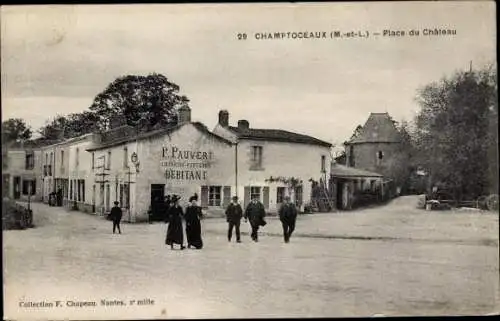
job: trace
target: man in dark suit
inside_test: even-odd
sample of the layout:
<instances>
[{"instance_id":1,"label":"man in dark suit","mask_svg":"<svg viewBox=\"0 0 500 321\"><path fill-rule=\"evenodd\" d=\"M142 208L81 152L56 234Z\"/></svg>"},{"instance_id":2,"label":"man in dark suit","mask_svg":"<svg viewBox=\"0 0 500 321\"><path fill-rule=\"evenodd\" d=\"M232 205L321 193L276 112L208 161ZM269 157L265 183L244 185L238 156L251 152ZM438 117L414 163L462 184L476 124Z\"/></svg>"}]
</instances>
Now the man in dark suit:
<instances>
[{"instance_id":1,"label":"man in dark suit","mask_svg":"<svg viewBox=\"0 0 500 321\"><path fill-rule=\"evenodd\" d=\"M122 211L120 207L118 206L119 202L117 201L114 202L114 207L111 209L110 216L113 222L113 234L115 234L116 227L118 230L119 234L121 234L120 223L120 222L122 218Z\"/></svg>"},{"instance_id":2,"label":"man in dark suit","mask_svg":"<svg viewBox=\"0 0 500 321\"><path fill-rule=\"evenodd\" d=\"M254 197L247 207L245 211L244 217L246 222L248 220L251 226L252 230L251 237L253 241L258 242L258 231L260 226L264 226L266 224L264 220L265 214L265 210L263 204L259 201L258 197Z\"/></svg>"},{"instance_id":3,"label":"man in dark suit","mask_svg":"<svg viewBox=\"0 0 500 321\"><path fill-rule=\"evenodd\" d=\"M284 238L285 243L288 243L292 234L294 230L297 216L297 212L296 208L294 204L290 202L290 197L286 195L284 202L281 206L279 210L279 217L281 222L282 222Z\"/></svg>"},{"instance_id":4,"label":"man in dark suit","mask_svg":"<svg viewBox=\"0 0 500 321\"><path fill-rule=\"evenodd\" d=\"M228 206L225 212L227 221L229 226L228 227L228 240L230 243L232 236L232 231L235 227L236 235L236 239L237 243L241 243L240 232L240 223L243 216L243 211L240 204L238 202L238 197L234 196L231 203Z\"/></svg>"}]
</instances>

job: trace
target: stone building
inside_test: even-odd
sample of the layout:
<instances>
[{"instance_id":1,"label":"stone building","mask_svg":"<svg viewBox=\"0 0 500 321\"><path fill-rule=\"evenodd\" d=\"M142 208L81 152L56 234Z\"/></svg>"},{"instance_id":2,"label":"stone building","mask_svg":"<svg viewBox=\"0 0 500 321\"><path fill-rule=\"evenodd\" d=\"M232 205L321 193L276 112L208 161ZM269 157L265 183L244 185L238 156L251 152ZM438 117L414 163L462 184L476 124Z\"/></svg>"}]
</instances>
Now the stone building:
<instances>
[{"instance_id":1,"label":"stone building","mask_svg":"<svg viewBox=\"0 0 500 321\"><path fill-rule=\"evenodd\" d=\"M346 165L348 166L382 174L384 177L389 178L393 176L393 160L401 146L402 139L394 123L388 113L371 113L367 121L349 141L344 143L346 151Z\"/></svg>"},{"instance_id":2,"label":"stone building","mask_svg":"<svg viewBox=\"0 0 500 321\"><path fill-rule=\"evenodd\" d=\"M272 212L276 211L286 195L291 196L299 208L303 208L305 204L310 202L312 189L310 179L316 180L328 178L330 170L330 154L331 144L309 136L283 130L273 129L261 129L251 128L248 120L239 120L236 126L229 126L229 113L223 109L219 114L218 123L214 129L215 133L233 142L235 174L238 188L236 192L246 207L253 195L258 195L265 207ZM292 178L296 179L297 184L289 184Z\"/></svg>"},{"instance_id":3,"label":"stone building","mask_svg":"<svg viewBox=\"0 0 500 321\"><path fill-rule=\"evenodd\" d=\"M17 200L27 200L29 194L32 200L41 200L42 195L41 166L41 152L39 147L31 144L14 143L7 146L2 146L2 196Z\"/></svg>"},{"instance_id":4,"label":"stone building","mask_svg":"<svg viewBox=\"0 0 500 321\"><path fill-rule=\"evenodd\" d=\"M163 200L166 195L176 194L182 196L181 204L185 204L190 196L196 193L199 197L200 205L211 213L222 213L234 195L239 196L243 206L254 196L259 196L267 211L272 212L277 210L285 195L291 195L300 206L309 201L311 189L307 181L311 178L317 179L329 175L330 153L330 144L308 136L275 129L252 129L247 121L239 121L239 127L229 126L229 114L225 111L219 112L219 123L212 132L202 123L191 121L191 111L187 106L179 110L178 124L142 133L137 129L127 125L112 126L111 130L100 135L87 150L91 157L94 181L92 185L96 211L104 213L109 211L114 201L118 201L124 210L124 219L132 222L148 220L148 210ZM297 183L292 189L286 178L297 178Z\"/></svg>"}]
</instances>

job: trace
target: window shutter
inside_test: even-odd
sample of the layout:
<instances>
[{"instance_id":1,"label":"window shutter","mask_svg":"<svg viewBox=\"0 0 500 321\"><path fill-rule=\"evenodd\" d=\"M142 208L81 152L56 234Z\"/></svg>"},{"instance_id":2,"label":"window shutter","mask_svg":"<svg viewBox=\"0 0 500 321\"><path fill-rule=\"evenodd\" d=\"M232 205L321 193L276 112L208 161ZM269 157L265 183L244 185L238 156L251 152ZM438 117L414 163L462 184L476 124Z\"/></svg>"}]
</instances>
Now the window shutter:
<instances>
[{"instance_id":1,"label":"window shutter","mask_svg":"<svg viewBox=\"0 0 500 321\"><path fill-rule=\"evenodd\" d=\"M208 207L209 190L208 186L202 186L201 189L201 207Z\"/></svg>"},{"instance_id":2,"label":"window shutter","mask_svg":"<svg viewBox=\"0 0 500 321\"><path fill-rule=\"evenodd\" d=\"M269 209L269 195L270 191L268 186L264 187L263 188L263 204L265 209Z\"/></svg>"},{"instance_id":3,"label":"window shutter","mask_svg":"<svg viewBox=\"0 0 500 321\"><path fill-rule=\"evenodd\" d=\"M229 186L225 186L223 189L223 206L224 208L228 206L231 200L231 187Z\"/></svg>"},{"instance_id":4,"label":"window shutter","mask_svg":"<svg viewBox=\"0 0 500 321\"><path fill-rule=\"evenodd\" d=\"M245 186L244 189L244 204L245 210L246 208L250 202L250 186Z\"/></svg>"}]
</instances>

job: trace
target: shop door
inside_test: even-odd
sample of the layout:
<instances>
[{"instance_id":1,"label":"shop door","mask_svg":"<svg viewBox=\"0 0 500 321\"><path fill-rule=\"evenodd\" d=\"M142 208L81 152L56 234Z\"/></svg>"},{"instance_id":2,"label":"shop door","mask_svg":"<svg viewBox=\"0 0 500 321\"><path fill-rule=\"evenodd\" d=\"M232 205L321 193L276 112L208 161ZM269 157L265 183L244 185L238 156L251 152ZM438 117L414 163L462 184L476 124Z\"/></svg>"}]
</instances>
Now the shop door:
<instances>
[{"instance_id":1,"label":"shop door","mask_svg":"<svg viewBox=\"0 0 500 321\"><path fill-rule=\"evenodd\" d=\"M164 220L165 216L165 204L164 200L165 196L165 184L151 184L151 220L155 221L159 221Z\"/></svg>"},{"instance_id":2,"label":"shop door","mask_svg":"<svg viewBox=\"0 0 500 321\"><path fill-rule=\"evenodd\" d=\"M14 179L14 187L14 199L20 199L21 193L21 178L19 176L15 176Z\"/></svg>"}]
</instances>

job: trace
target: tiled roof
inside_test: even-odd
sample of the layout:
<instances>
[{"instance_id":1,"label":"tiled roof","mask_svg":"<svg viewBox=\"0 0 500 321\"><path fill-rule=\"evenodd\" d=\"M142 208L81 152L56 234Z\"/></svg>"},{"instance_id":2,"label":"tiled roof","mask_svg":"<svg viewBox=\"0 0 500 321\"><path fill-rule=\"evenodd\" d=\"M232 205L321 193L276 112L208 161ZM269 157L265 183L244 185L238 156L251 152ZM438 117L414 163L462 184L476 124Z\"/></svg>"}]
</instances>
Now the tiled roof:
<instances>
[{"instance_id":1,"label":"tiled roof","mask_svg":"<svg viewBox=\"0 0 500 321\"><path fill-rule=\"evenodd\" d=\"M146 132L136 132L134 127L124 125L122 130L117 130L121 128L114 129L113 133L109 132L104 133L103 139L101 139L101 143L94 145L87 149L87 151L97 150L112 147L136 140L141 140L155 137L172 133L186 124L182 124L180 125L174 125ZM197 122L190 122L194 127L208 135L224 142L224 143L231 144L231 142L209 131L204 124Z\"/></svg>"},{"instance_id":2,"label":"tiled roof","mask_svg":"<svg viewBox=\"0 0 500 321\"><path fill-rule=\"evenodd\" d=\"M368 177L372 177L376 178L379 177L383 177L383 175L376 173L360 169L338 164L333 164L331 167L331 176L333 177L344 178L353 178Z\"/></svg>"},{"instance_id":3,"label":"tiled roof","mask_svg":"<svg viewBox=\"0 0 500 321\"><path fill-rule=\"evenodd\" d=\"M376 143L385 142L394 143L401 142L401 138L397 130L388 113L371 113L368 119L357 136L351 139L348 143L352 144L361 143Z\"/></svg>"},{"instance_id":4,"label":"tiled roof","mask_svg":"<svg viewBox=\"0 0 500 321\"><path fill-rule=\"evenodd\" d=\"M237 135L240 139L248 139L263 140L285 142L300 143L305 144L318 145L327 147L331 147L333 145L329 143L310 136L304 135L283 130L271 129L257 129L251 128L245 129L237 127L229 126L228 128Z\"/></svg>"}]
</instances>

